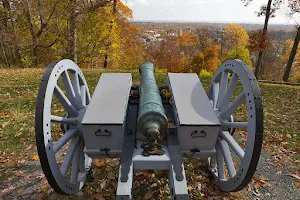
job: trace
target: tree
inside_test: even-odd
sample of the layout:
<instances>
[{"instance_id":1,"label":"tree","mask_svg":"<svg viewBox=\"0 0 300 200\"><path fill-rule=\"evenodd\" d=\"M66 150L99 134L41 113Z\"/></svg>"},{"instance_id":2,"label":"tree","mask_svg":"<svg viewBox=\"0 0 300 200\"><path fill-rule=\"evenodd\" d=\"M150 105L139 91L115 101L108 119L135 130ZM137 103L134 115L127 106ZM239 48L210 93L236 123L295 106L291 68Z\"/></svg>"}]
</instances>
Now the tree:
<instances>
[{"instance_id":1,"label":"tree","mask_svg":"<svg viewBox=\"0 0 300 200\"><path fill-rule=\"evenodd\" d=\"M26 0L22 1L0 0L0 66L10 67L20 63L22 67L45 65L56 59L69 58L83 66L102 66L112 66L117 67L121 64L125 64L129 66L137 65L145 55L145 48L139 43L138 31L135 26L129 23L129 19L132 18L132 11L124 4L119 0L86 0L82 1L78 0L61 1L57 0ZM142 52L140 55L135 52Z\"/></svg>"},{"instance_id":2,"label":"tree","mask_svg":"<svg viewBox=\"0 0 300 200\"><path fill-rule=\"evenodd\" d=\"M190 32L187 32L178 38L178 39L182 52L188 57L192 57L194 54L196 48L199 44L199 39L195 34Z\"/></svg>"},{"instance_id":3,"label":"tree","mask_svg":"<svg viewBox=\"0 0 300 200\"><path fill-rule=\"evenodd\" d=\"M201 51L200 53L195 55L191 63L191 72L193 73L197 73L198 75L201 71L201 70L205 68L204 54Z\"/></svg>"},{"instance_id":4,"label":"tree","mask_svg":"<svg viewBox=\"0 0 300 200\"><path fill-rule=\"evenodd\" d=\"M216 45L216 44L209 47L206 47L203 52L201 52L195 55L191 63L191 72L199 74L202 71L200 70L205 70L209 72L215 72L218 67L219 67L220 63L219 56L219 52L221 48L220 45Z\"/></svg>"},{"instance_id":5,"label":"tree","mask_svg":"<svg viewBox=\"0 0 300 200\"><path fill-rule=\"evenodd\" d=\"M3 0L1 1L0 2L0 43L1 51L3 55L3 59L6 66L6 67L10 67L12 63L13 64L20 64L21 60L21 57L19 45L17 40L16 25L14 16L14 12L12 9L12 5L10 1L8 0ZM0 59L1 61L1 57L0 55Z\"/></svg>"},{"instance_id":6,"label":"tree","mask_svg":"<svg viewBox=\"0 0 300 200\"><path fill-rule=\"evenodd\" d=\"M231 50L240 46L245 46L248 44L249 36L246 30L246 29L239 25L233 24L229 24L225 29L222 38L222 48L227 51Z\"/></svg>"},{"instance_id":7,"label":"tree","mask_svg":"<svg viewBox=\"0 0 300 200\"><path fill-rule=\"evenodd\" d=\"M260 9L260 12L257 13L259 17L261 16L265 16L265 20L263 29L262 34L262 40L259 41L261 42L260 46L265 46L267 35L268 25L270 17L275 17L275 12L279 9L280 5L282 2L282 0L277 0L271 1L273 0L268 0L268 1L267 5L262 5ZM264 52L264 49L261 49L259 52L258 58L255 69L255 75L258 80L260 75L260 70L263 56ZM245 3L245 6L249 5L249 3L253 0L243 0L241 1Z\"/></svg>"},{"instance_id":8,"label":"tree","mask_svg":"<svg viewBox=\"0 0 300 200\"><path fill-rule=\"evenodd\" d=\"M181 36L179 36L177 40L178 40L180 46L181 54L184 56L181 56L180 62L183 69L182 68L182 72L189 72L190 70L190 65L193 59L193 58L197 51L197 48L196 48L200 43L199 38L195 34L190 32L186 32Z\"/></svg>"},{"instance_id":9,"label":"tree","mask_svg":"<svg viewBox=\"0 0 300 200\"><path fill-rule=\"evenodd\" d=\"M248 34L245 28L242 27L238 25L232 24L230 24L224 31L222 38L222 61L224 61L230 59L238 59L242 60L250 66L252 66L251 60L250 57L250 53L247 47L249 38Z\"/></svg>"},{"instance_id":10,"label":"tree","mask_svg":"<svg viewBox=\"0 0 300 200\"><path fill-rule=\"evenodd\" d=\"M292 67L297 51L300 39L300 24L298 24L297 31L294 42L293 48L292 48L290 56L288 62L286 66L285 72L283 77L283 81L288 81L288 79L289 79ZM289 7L293 14L300 14L300 1L298 0L289 0Z\"/></svg>"},{"instance_id":11,"label":"tree","mask_svg":"<svg viewBox=\"0 0 300 200\"><path fill-rule=\"evenodd\" d=\"M51 19L55 13L56 7L59 1L57 0L56 0L50 8L48 16L47 16L43 13L43 9L40 0L36 2L32 2L29 0L27 0L23 3L27 5L24 6L24 11L30 31L32 39L32 49L34 57L34 66L38 68L39 62L38 53L39 43L39 39L49 24ZM34 3L37 3L36 7L35 5L36 10L35 11L37 16L33 16L34 14L32 7ZM35 18L39 19L38 22L33 19Z\"/></svg>"}]
</instances>

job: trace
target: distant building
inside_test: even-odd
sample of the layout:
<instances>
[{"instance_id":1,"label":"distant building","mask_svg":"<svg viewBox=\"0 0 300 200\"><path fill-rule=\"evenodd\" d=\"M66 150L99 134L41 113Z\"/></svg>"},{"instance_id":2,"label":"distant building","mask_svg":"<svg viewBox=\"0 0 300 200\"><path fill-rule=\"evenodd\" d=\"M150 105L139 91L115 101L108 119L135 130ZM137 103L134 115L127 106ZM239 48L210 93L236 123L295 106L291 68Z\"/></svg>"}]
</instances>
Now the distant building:
<instances>
[{"instance_id":1,"label":"distant building","mask_svg":"<svg viewBox=\"0 0 300 200\"><path fill-rule=\"evenodd\" d=\"M183 34L183 30L181 28L179 31L179 36L182 36Z\"/></svg>"},{"instance_id":2,"label":"distant building","mask_svg":"<svg viewBox=\"0 0 300 200\"><path fill-rule=\"evenodd\" d=\"M155 38L151 35L147 33L143 33L140 38L144 43L151 43L155 41Z\"/></svg>"},{"instance_id":3,"label":"distant building","mask_svg":"<svg viewBox=\"0 0 300 200\"><path fill-rule=\"evenodd\" d=\"M216 43L220 43L222 40L222 32L214 32L213 37L213 38Z\"/></svg>"},{"instance_id":4,"label":"distant building","mask_svg":"<svg viewBox=\"0 0 300 200\"><path fill-rule=\"evenodd\" d=\"M161 34L156 34L155 33L154 38L158 38L161 37Z\"/></svg>"},{"instance_id":5,"label":"distant building","mask_svg":"<svg viewBox=\"0 0 300 200\"><path fill-rule=\"evenodd\" d=\"M156 31L152 30L149 30L147 33L153 36L156 34Z\"/></svg>"}]
</instances>

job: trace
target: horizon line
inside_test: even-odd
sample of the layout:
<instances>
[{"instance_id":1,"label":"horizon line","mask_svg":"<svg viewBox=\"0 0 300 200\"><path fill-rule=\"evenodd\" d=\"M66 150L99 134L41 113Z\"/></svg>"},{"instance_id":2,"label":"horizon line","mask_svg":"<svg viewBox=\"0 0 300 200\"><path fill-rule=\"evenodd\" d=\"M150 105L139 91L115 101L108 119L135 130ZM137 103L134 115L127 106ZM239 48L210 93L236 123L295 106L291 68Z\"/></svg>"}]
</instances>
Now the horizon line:
<instances>
[{"instance_id":1,"label":"horizon line","mask_svg":"<svg viewBox=\"0 0 300 200\"><path fill-rule=\"evenodd\" d=\"M161 22L178 23L213 23L226 24L230 23L241 24L251 24L260 25L264 25L264 23L262 22L250 22L244 21L246 22L240 21L204 21L180 20L132 20L129 22L155 22L153 23ZM295 26L295 24L283 23L275 23L269 22L269 25L280 25Z\"/></svg>"}]
</instances>

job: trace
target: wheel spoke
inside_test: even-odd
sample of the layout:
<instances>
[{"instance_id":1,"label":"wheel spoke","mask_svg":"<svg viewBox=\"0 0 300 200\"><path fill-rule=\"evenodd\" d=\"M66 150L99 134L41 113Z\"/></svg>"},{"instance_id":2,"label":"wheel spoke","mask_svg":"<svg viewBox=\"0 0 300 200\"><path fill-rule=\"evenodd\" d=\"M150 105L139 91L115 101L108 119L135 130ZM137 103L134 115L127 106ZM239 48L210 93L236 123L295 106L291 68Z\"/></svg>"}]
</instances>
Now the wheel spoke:
<instances>
[{"instance_id":1,"label":"wheel spoke","mask_svg":"<svg viewBox=\"0 0 300 200\"><path fill-rule=\"evenodd\" d=\"M83 106L85 107L87 104L85 103L87 103L86 99L87 101L86 87L87 86L83 85L80 87L81 93L81 101Z\"/></svg>"},{"instance_id":2,"label":"wheel spoke","mask_svg":"<svg viewBox=\"0 0 300 200\"><path fill-rule=\"evenodd\" d=\"M236 172L232 158L227 142L225 140L218 138L218 141L220 144L221 151L225 161L228 171L230 178L233 178L236 174Z\"/></svg>"},{"instance_id":3,"label":"wheel spoke","mask_svg":"<svg viewBox=\"0 0 300 200\"><path fill-rule=\"evenodd\" d=\"M220 117L223 119L228 119L236 110L239 106L243 104L245 99L245 95L243 91L242 93L237 96L236 98L229 106L226 110L220 113Z\"/></svg>"},{"instance_id":4,"label":"wheel spoke","mask_svg":"<svg viewBox=\"0 0 300 200\"><path fill-rule=\"evenodd\" d=\"M76 184L77 180L78 180L79 164L79 154L80 154L79 150L79 146L78 144L75 150L75 152L73 156L72 162L71 177L70 181L74 184Z\"/></svg>"},{"instance_id":5,"label":"wheel spoke","mask_svg":"<svg viewBox=\"0 0 300 200\"><path fill-rule=\"evenodd\" d=\"M71 138L76 135L77 131L77 127L76 129L71 129L66 132L53 146L53 149L54 153L57 153Z\"/></svg>"},{"instance_id":6,"label":"wheel spoke","mask_svg":"<svg viewBox=\"0 0 300 200\"><path fill-rule=\"evenodd\" d=\"M235 128L247 128L248 126L248 122L234 122L222 121L221 124L222 127Z\"/></svg>"},{"instance_id":7,"label":"wheel spoke","mask_svg":"<svg viewBox=\"0 0 300 200\"><path fill-rule=\"evenodd\" d=\"M51 115L51 121L60 123L73 125L77 124L77 118L69 118L57 116Z\"/></svg>"},{"instance_id":8,"label":"wheel spoke","mask_svg":"<svg viewBox=\"0 0 300 200\"><path fill-rule=\"evenodd\" d=\"M231 148L236 154L241 160L244 157L245 153L238 143L236 141L228 131L222 131L221 130L220 135L228 144Z\"/></svg>"},{"instance_id":9,"label":"wheel spoke","mask_svg":"<svg viewBox=\"0 0 300 200\"><path fill-rule=\"evenodd\" d=\"M91 99L91 95L88 89L86 91L87 98L86 99L86 105L88 105L90 103Z\"/></svg>"},{"instance_id":10,"label":"wheel spoke","mask_svg":"<svg viewBox=\"0 0 300 200\"><path fill-rule=\"evenodd\" d=\"M220 86L218 99L217 104L217 108L219 107L221 103L225 93L227 86L228 77L228 73L227 71L223 71L221 75Z\"/></svg>"},{"instance_id":11,"label":"wheel spoke","mask_svg":"<svg viewBox=\"0 0 300 200\"><path fill-rule=\"evenodd\" d=\"M221 151L220 145L217 141L216 148L216 155L218 170L218 175L219 179L225 179L224 161Z\"/></svg>"},{"instance_id":12,"label":"wheel spoke","mask_svg":"<svg viewBox=\"0 0 300 200\"><path fill-rule=\"evenodd\" d=\"M72 85L74 90L75 96L80 96L80 84L79 80L78 73L74 72L73 74L72 72Z\"/></svg>"},{"instance_id":13,"label":"wheel spoke","mask_svg":"<svg viewBox=\"0 0 300 200\"><path fill-rule=\"evenodd\" d=\"M79 161L79 169L80 173L85 173L85 157L83 152L84 150L84 144L81 140L80 148Z\"/></svg>"},{"instance_id":14,"label":"wheel spoke","mask_svg":"<svg viewBox=\"0 0 300 200\"><path fill-rule=\"evenodd\" d=\"M56 85L54 90L54 94L59 101L66 110L70 116L76 116L78 115L78 111L74 107L69 100L63 93L61 89L60 89L58 85Z\"/></svg>"},{"instance_id":15,"label":"wheel spoke","mask_svg":"<svg viewBox=\"0 0 300 200\"><path fill-rule=\"evenodd\" d=\"M61 74L63 82L65 87L67 96L69 100L73 103L77 103L75 101L75 92L70 79L69 75L67 71L65 71Z\"/></svg>"},{"instance_id":16,"label":"wheel spoke","mask_svg":"<svg viewBox=\"0 0 300 200\"><path fill-rule=\"evenodd\" d=\"M71 163L73 156L80 140L79 141L79 136L72 138L71 142L70 143L66 154L62 165L60 170L63 176L65 177L67 173Z\"/></svg>"},{"instance_id":17,"label":"wheel spoke","mask_svg":"<svg viewBox=\"0 0 300 200\"><path fill-rule=\"evenodd\" d=\"M227 89L221 102L220 103L220 107L219 105L220 111L223 111L224 108L228 107L229 104L236 87L238 79L238 76L234 73L233 73Z\"/></svg>"},{"instance_id":18,"label":"wheel spoke","mask_svg":"<svg viewBox=\"0 0 300 200\"><path fill-rule=\"evenodd\" d=\"M212 98L213 102L213 108L216 109L217 108L217 104L219 93L219 83L214 82L213 85L213 100Z\"/></svg>"},{"instance_id":19,"label":"wheel spoke","mask_svg":"<svg viewBox=\"0 0 300 200\"><path fill-rule=\"evenodd\" d=\"M72 72L72 84L74 91L75 95L75 99L77 107L80 109L82 109L81 95L80 86L80 82L79 80L78 73L74 72L73 74Z\"/></svg>"}]
</instances>

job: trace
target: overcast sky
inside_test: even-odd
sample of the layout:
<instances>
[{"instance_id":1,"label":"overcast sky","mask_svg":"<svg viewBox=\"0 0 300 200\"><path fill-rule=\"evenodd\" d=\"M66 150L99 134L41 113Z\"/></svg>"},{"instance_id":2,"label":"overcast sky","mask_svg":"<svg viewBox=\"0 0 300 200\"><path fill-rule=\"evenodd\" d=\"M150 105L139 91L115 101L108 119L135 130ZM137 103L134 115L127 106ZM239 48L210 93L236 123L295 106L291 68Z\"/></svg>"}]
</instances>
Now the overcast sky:
<instances>
[{"instance_id":1,"label":"overcast sky","mask_svg":"<svg viewBox=\"0 0 300 200\"><path fill-rule=\"evenodd\" d=\"M241 0L122 0L125 4L133 10L134 20L141 21L145 20L149 21L153 20L166 21L178 21L217 22L221 21L226 22L245 22L264 23L264 17L257 17L254 11L259 11L260 5L267 2L267 0L255 0L247 7L245 7ZM288 22L293 23L285 14L287 8L283 8L278 12L277 17L270 20L270 23L282 23L287 24Z\"/></svg>"}]
</instances>

